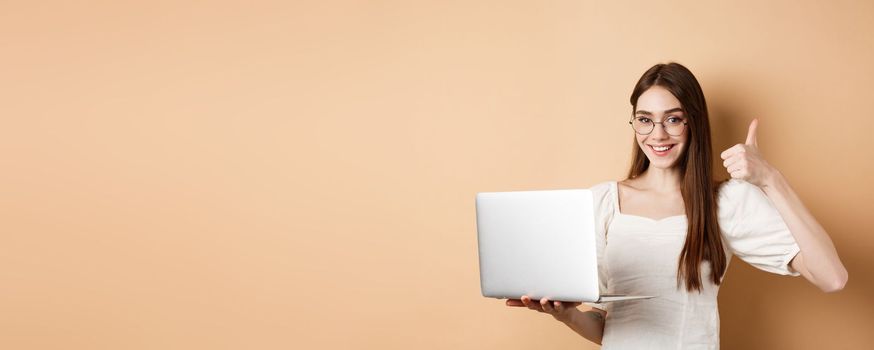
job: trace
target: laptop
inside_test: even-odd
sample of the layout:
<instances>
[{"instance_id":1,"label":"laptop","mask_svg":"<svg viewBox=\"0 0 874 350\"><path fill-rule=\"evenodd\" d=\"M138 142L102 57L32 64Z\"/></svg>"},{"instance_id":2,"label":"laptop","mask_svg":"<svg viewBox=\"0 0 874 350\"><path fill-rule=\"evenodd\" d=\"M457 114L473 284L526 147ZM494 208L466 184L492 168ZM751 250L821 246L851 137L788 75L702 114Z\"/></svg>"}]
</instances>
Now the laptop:
<instances>
[{"instance_id":1,"label":"laptop","mask_svg":"<svg viewBox=\"0 0 874 350\"><path fill-rule=\"evenodd\" d=\"M476 217L480 270L481 291L484 297L503 299L517 299L526 294L536 301L543 298L560 301L598 303L626 300L652 298L652 296L602 295L599 286L593 199L591 191L587 189L563 189L557 190L498 192L482 192L476 194Z\"/></svg>"}]
</instances>

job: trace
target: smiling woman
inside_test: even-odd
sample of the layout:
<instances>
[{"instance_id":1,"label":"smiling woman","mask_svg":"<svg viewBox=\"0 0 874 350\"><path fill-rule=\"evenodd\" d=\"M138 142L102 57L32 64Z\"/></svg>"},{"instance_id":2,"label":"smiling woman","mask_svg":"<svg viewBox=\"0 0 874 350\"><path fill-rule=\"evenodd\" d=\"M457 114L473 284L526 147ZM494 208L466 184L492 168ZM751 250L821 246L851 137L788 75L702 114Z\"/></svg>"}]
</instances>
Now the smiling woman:
<instances>
[{"instance_id":1,"label":"smiling woman","mask_svg":"<svg viewBox=\"0 0 874 350\"><path fill-rule=\"evenodd\" d=\"M825 292L843 289L847 274L828 235L807 210L781 174L761 157L757 150L755 135L758 121L753 120L746 143L735 145L721 154L732 179L721 183L713 179L710 126L706 102L698 81L686 67L676 63L655 65L643 74L631 94L634 153L627 179L602 183L591 188L595 197L600 289L603 294L657 295L655 299L618 302L599 305L584 313L577 309L578 303L565 303L543 299L538 303L525 296L518 300L508 300L508 306L523 306L550 314L584 337L608 349L719 348L719 316L716 297L732 255L764 271L791 276L801 275Z\"/></svg>"},{"instance_id":2,"label":"smiling woman","mask_svg":"<svg viewBox=\"0 0 874 350\"><path fill-rule=\"evenodd\" d=\"M660 177L658 188L682 194L667 206L679 212L685 212L688 220L686 242L680 254L677 279L685 279L687 290L701 290L699 267L703 261L709 261L714 272L710 277L714 283L719 284L727 266L720 238L714 194L717 184L713 183L711 156L712 152L708 110L702 89L693 74L682 65L673 63L666 65L656 65L643 74L634 88L630 100L635 116L648 113L653 116L650 111L666 111L657 116L662 119L679 118L681 114L687 118L680 133L668 134L667 129L644 133L635 128L635 141L638 147L634 147L633 159L626 183L633 189L641 187L638 182L644 179L643 175ZM660 207L652 202L665 202L655 197L647 201L638 201L639 209ZM665 151L654 150L654 145L662 146L669 145L669 149ZM632 198L624 203L635 203ZM689 122L689 131L685 132Z\"/></svg>"}]
</instances>

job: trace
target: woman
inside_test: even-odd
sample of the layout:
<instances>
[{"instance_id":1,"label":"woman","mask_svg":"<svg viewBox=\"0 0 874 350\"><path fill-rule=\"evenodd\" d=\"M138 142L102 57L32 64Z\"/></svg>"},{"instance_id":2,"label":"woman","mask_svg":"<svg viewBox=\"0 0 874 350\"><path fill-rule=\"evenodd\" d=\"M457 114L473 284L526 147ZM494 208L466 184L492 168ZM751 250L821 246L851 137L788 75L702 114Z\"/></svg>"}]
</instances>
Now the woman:
<instances>
[{"instance_id":1,"label":"woman","mask_svg":"<svg viewBox=\"0 0 874 350\"><path fill-rule=\"evenodd\" d=\"M531 300L528 296L507 301L507 305L525 307L551 315L584 337L609 349L719 348L719 320L717 306L717 292L732 254L760 269L777 274L802 276L825 292L841 291L847 280L847 274L827 233L805 207L780 172L765 161L757 150L756 137L757 119L751 123L745 143L735 145L720 154L732 179L718 184L713 181L711 162L711 144L708 112L702 90L693 74L679 63L656 64L640 78L631 95L633 116L630 122L635 134L633 161L627 179L619 182L606 182L592 187L596 203L599 270L602 291L607 294L656 295L655 299L626 301L597 305L584 313L576 308L581 304L546 300Z\"/></svg>"}]
</instances>

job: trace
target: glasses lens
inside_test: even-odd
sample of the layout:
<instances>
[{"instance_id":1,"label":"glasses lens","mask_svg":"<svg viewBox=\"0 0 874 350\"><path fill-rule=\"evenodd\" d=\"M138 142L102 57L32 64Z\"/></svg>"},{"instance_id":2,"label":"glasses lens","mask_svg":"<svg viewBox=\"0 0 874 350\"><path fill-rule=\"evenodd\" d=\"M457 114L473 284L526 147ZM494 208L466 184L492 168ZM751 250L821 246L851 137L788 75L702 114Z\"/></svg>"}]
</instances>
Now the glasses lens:
<instances>
[{"instance_id":1,"label":"glasses lens","mask_svg":"<svg viewBox=\"0 0 874 350\"><path fill-rule=\"evenodd\" d=\"M664 122L665 131L670 135L674 136L678 136L682 134L685 128L685 124L679 119L670 118Z\"/></svg>"},{"instance_id":2,"label":"glasses lens","mask_svg":"<svg viewBox=\"0 0 874 350\"><path fill-rule=\"evenodd\" d=\"M650 120L646 118L634 118L631 123L634 130L641 135L645 135L651 133L655 124Z\"/></svg>"}]
</instances>

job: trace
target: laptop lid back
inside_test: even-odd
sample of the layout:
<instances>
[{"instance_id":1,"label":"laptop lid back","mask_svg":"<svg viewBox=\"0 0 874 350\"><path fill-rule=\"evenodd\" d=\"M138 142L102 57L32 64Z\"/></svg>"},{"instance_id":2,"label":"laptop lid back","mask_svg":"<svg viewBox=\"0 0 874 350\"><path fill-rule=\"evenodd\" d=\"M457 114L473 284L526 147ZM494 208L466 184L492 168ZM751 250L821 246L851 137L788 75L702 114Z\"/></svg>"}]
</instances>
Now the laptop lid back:
<instances>
[{"instance_id":1,"label":"laptop lid back","mask_svg":"<svg viewBox=\"0 0 874 350\"><path fill-rule=\"evenodd\" d=\"M592 193L586 189L561 190L497 192L483 192L476 195L476 214L482 295L488 297L517 299L523 295L528 295L535 299L546 297L551 300L568 301L597 301L599 296Z\"/></svg>"}]
</instances>

